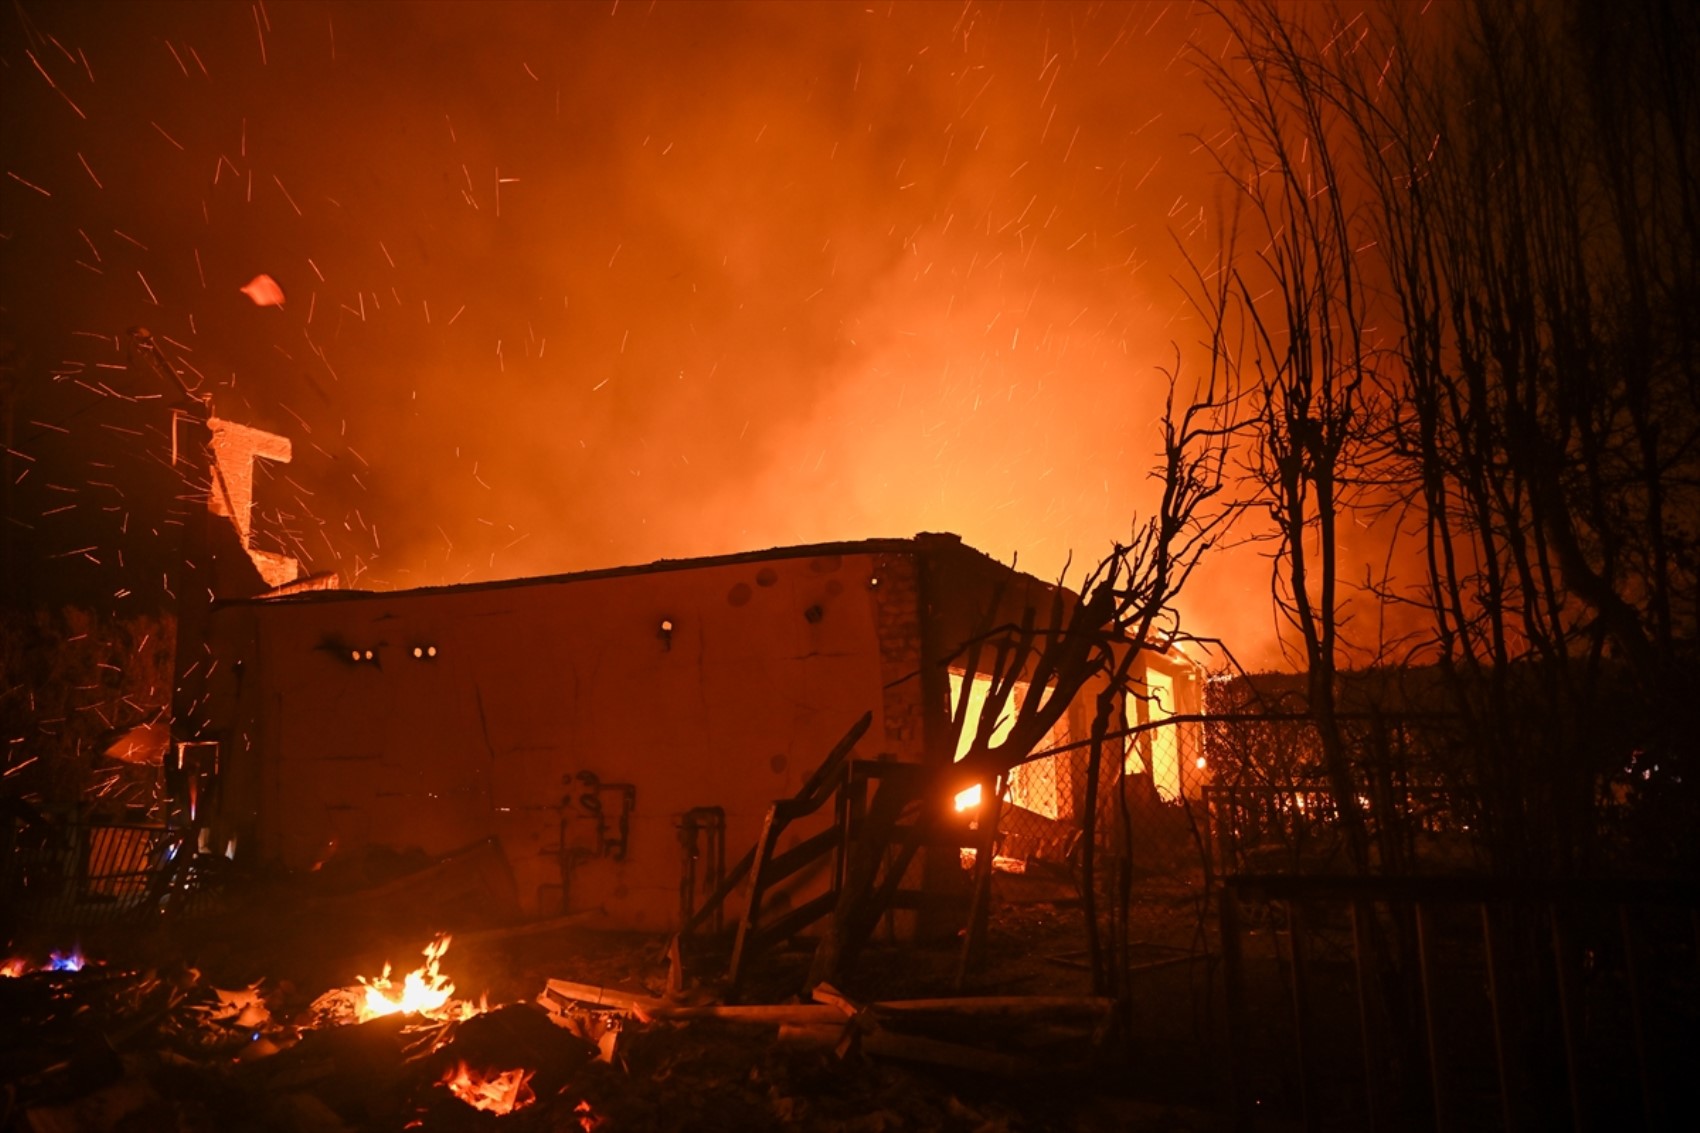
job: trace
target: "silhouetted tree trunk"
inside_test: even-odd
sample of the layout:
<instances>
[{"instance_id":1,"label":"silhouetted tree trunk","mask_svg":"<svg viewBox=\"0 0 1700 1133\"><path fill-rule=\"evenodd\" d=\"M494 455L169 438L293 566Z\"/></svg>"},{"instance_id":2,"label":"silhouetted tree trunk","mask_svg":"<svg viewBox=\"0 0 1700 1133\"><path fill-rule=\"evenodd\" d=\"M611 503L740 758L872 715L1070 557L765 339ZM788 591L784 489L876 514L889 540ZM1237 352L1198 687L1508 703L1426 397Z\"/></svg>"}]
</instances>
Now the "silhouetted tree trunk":
<instances>
[{"instance_id":1,"label":"silhouetted tree trunk","mask_svg":"<svg viewBox=\"0 0 1700 1133\"><path fill-rule=\"evenodd\" d=\"M909 795L888 797L870 817L853 854L838 906L811 968L810 984L833 978L855 955L884 910L913 855L951 797L972 782L989 792L1032 753L1092 681L1124 682L1141 650L1166 648L1174 614L1172 603L1229 515L1211 505L1221 488L1227 437L1220 420L1222 409L1213 372L1196 397L1180 407L1173 376L1162 426L1162 450L1154 474L1164 486L1156 513L1135 525L1129 543L1119 544L1084 577L1077 600L1060 584L1050 589L1048 609L1023 606L1018 621L993 624L1004 606L1003 595L995 596L986 627L952 659L965 673L951 716L952 737L972 737L961 760L918 778ZM911 813L916 817L913 843L886 862L887 836ZM975 714L969 687L975 675L989 680L991 686ZM1000 736L1000 722L1008 715L1010 725Z\"/></svg>"},{"instance_id":2,"label":"silhouetted tree trunk","mask_svg":"<svg viewBox=\"0 0 1700 1133\"><path fill-rule=\"evenodd\" d=\"M1578 1L1482 0L1468 4L1345 11L1257 4L1221 9L1236 48L1211 74L1239 132L1218 152L1265 247L1238 260L1229 241L1203 307L1247 336L1241 371L1260 425L1253 477L1280 533L1281 599L1304 646L1319 729L1333 709L1323 683L1340 652L1334 524L1367 527L1391 510L1417 538L1408 551L1426 576L1420 584L1388 578L1375 588L1381 601L1425 610L1427 631L1405 643L1407 658L1438 665L1466 761L1463 784L1480 794L1488 848L1502 869L1569 872L1599 862L1615 797L1641 809L1690 811L1700 536L1700 186L1700 15L1675 0L1643 0L1603 10ZM1624 827L1681 854L1680 820ZM1323 737L1331 782L1339 771Z\"/></svg>"},{"instance_id":3,"label":"silhouetted tree trunk","mask_svg":"<svg viewBox=\"0 0 1700 1133\"><path fill-rule=\"evenodd\" d=\"M1309 65L1319 48L1298 23L1283 18L1272 5L1235 10L1228 21L1237 53L1209 70L1210 83L1230 115L1233 141L1218 156L1235 180L1237 216L1261 248L1246 260L1236 260L1231 236L1200 297L1216 341L1233 339L1238 348L1223 355L1244 398L1249 424L1243 464L1258 507L1267 511L1273 552L1275 605L1300 646L1323 767L1339 812L1352 868L1362 872L1370 866L1369 838L1336 705L1337 677L1342 664L1339 523L1360 504L1380 411L1374 377L1375 354L1365 327L1372 303L1367 278L1358 268L1358 248L1367 240L1365 219L1350 202L1329 92Z\"/></svg>"}]
</instances>

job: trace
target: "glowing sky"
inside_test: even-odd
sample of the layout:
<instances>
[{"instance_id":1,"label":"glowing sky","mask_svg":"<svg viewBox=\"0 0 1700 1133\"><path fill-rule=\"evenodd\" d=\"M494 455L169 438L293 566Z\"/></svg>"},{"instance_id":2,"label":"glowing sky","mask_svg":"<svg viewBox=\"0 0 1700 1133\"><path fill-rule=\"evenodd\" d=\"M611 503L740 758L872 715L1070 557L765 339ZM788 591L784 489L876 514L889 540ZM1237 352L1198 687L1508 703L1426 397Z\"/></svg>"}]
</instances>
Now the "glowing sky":
<instances>
[{"instance_id":1,"label":"glowing sky","mask_svg":"<svg viewBox=\"0 0 1700 1133\"><path fill-rule=\"evenodd\" d=\"M59 577L111 594L113 566L144 575L143 483L162 446L162 402L122 399L162 391L125 364L124 329L145 324L213 391L216 412L293 438L296 462L257 484L258 528L287 551L362 586L400 586L547 573L806 542L946 530L1042 576L1101 554L1147 503L1164 368L1200 336L1174 277L1186 273L1177 245L1208 259L1220 195L1199 140L1219 128L1188 48L1222 40L1210 17L1187 4L773 4L25 3L4 15L0 256L4 329L16 402L13 514L29 522L28 554ZM1200 578L1191 628L1253 639L1268 632L1267 584L1258 570L1218 568ZM238 290L260 272L284 287L284 307L257 307Z\"/></svg>"}]
</instances>

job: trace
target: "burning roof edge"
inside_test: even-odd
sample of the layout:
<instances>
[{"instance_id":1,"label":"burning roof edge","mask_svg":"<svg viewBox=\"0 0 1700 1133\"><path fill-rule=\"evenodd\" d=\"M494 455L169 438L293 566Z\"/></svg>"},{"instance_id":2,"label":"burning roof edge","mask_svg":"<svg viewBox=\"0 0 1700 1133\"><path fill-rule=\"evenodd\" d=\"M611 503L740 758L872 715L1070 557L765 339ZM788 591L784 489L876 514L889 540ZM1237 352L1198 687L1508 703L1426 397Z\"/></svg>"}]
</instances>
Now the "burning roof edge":
<instances>
[{"instance_id":1,"label":"burning roof edge","mask_svg":"<svg viewBox=\"0 0 1700 1133\"><path fill-rule=\"evenodd\" d=\"M778 547L691 558L657 560L647 563L544 575L388 590L326 589L218 600L216 606L272 606L465 593L523 587L563 584L638 575L718 567L743 563L862 553L917 553L933 548L945 548L978 556L989 564L1016 573L1025 573L965 544L957 534L924 532L911 537L890 537Z\"/></svg>"}]
</instances>

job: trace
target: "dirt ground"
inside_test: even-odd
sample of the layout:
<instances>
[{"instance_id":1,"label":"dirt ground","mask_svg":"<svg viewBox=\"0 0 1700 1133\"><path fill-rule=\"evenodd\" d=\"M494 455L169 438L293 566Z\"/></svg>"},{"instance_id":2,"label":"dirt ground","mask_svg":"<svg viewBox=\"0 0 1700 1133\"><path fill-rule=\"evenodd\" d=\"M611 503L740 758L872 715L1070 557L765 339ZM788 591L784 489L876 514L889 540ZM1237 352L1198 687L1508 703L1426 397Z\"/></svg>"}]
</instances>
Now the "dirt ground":
<instances>
[{"instance_id":1,"label":"dirt ground","mask_svg":"<svg viewBox=\"0 0 1700 1133\"><path fill-rule=\"evenodd\" d=\"M209 1130L566 1129L591 1133L656 1130L999 1131L1224 1130L1222 1074L1199 1057L1220 1025L1193 883L1174 879L1142 886L1131 917L1133 1026L1109 1037L1025 1033L999 1022L977 1020L933 1033L947 1041L1014 1057L1015 1072L992 1074L788 1041L772 1026L625 1020L610 1059L555 1025L533 1003L550 978L662 996L669 977L666 937L603 933L569 925L513 935L472 908L451 911L337 904L286 887L250 892L244 902L148 930L87 930L79 942L92 963L81 973L39 974L30 1000L20 981L0 981L0 1010L21 1020L0 1047L0 1079L10 1083L0 1128L26 1130ZM838 989L856 1003L934 996L1086 996L1092 991L1079 900L1056 881L999 875L983 965L955 987L958 948L878 945L866 953ZM399 972L418 965L422 947L444 929L456 934L441 964L460 998L501 1008L446 1034L391 1019L317 1030L299 1027L320 995L393 965ZM536 1068L536 1102L501 1118L472 1110L436 1083L455 1053L480 1045L486 1059L520 1061ZM810 960L806 941L761 959L739 996L746 1004L795 1002ZM212 989L255 989L267 1017L239 1036L202 1021ZM714 1000L726 950L708 944L687 951L685 998Z\"/></svg>"}]
</instances>

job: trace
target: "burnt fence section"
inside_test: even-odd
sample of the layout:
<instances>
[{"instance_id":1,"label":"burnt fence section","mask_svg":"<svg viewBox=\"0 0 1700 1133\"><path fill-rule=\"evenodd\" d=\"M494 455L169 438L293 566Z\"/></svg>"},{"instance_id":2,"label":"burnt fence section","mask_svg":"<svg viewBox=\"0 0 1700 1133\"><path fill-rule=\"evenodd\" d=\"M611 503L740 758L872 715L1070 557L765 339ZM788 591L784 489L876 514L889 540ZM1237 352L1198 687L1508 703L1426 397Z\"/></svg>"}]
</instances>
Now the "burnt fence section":
<instances>
[{"instance_id":1,"label":"burnt fence section","mask_svg":"<svg viewBox=\"0 0 1700 1133\"><path fill-rule=\"evenodd\" d=\"M1014 861L1078 862L1080 842L1089 832L1102 856L1123 860L1137 876L1174 878L1202 869L1207 878L1232 873L1345 872L1349 869L1338 803L1323 773L1315 723L1306 713L1238 713L1179 716L1109 733L1101 747L1095 803L1088 802L1089 744L1077 739L1014 768L1003 785L999 851ZM1480 799L1446 756L1452 720L1434 715L1339 714L1351 768L1357 812L1365 826L1374 872L1399 875L1418 872L1481 872L1494 858Z\"/></svg>"},{"instance_id":2,"label":"burnt fence section","mask_svg":"<svg viewBox=\"0 0 1700 1133\"><path fill-rule=\"evenodd\" d=\"M1209 815L1209 850L1215 873L1350 872L1338 797L1328 782L1316 722L1306 713L1223 714L1204 717L1204 746L1211 774L1200 792ZM1337 713L1336 720L1354 788L1355 809L1364 826L1373 870L1379 873L1479 872L1495 858L1481 797L1455 751L1458 721L1441 713Z\"/></svg>"},{"instance_id":3,"label":"burnt fence section","mask_svg":"<svg viewBox=\"0 0 1700 1133\"><path fill-rule=\"evenodd\" d=\"M5 829L5 855L0 867L0 891L9 920L39 926L76 927L125 922L199 910L213 899L222 858L197 851L195 831L156 824L60 822L14 816Z\"/></svg>"},{"instance_id":4,"label":"burnt fence section","mask_svg":"<svg viewBox=\"0 0 1700 1133\"><path fill-rule=\"evenodd\" d=\"M1079 872L1082 840L1089 835L1095 840L1100 860L1125 861L1134 873L1147 877L1175 878L1201 867L1210 828L1207 803L1212 771L1205 753L1199 717L1184 717L1111 733L1103 742L1095 801L1089 805L1087 787L1091 764L1087 741L1071 742L1014 767L1002 785L997 837L999 856L1014 869L1022 864Z\"/></svg>"},{"instance_id":5,"label":"burnt fence section","mask_svg":"<svg viewBox=\"0 0 1700 1133\"><path fill-rule=\"evenodd\" d=\"M1277 870L1301 872L1343 864L1339 809L1333 791L1311 780L1285 783L1233 783L1203 787L1201 792L1209 823L1209 853L1216 873ZM1374 794L1359 794L1359 807L1382 855L1408 867L1415 864L1455 866L1472 862L1480 855L1471 837L1475 824L1473 800L1446 786L1383 783Z\"/></svg>"},{"instance_id":6,"label":"burnt fence section","mask_svg":"<svg viewBox=\"0 0 1700 1133\"><path fill-rule=\"evenodd\" d=\"M1255 1129L1260 1114L1301 1120L1306 1130L1651 1130L1700 1128L1700 1096L1693 1084L1700 1023L1700 884L1681 882L1477 878L1235 875L1220 881L1219 924L1232 1096L1238 1129Z\"/></svg>"},{"instance_id":7,"label":"burnt fence section","mask_svg":"<svg viewBox=\"0 0 1700 1133\"><path fill-rule=\"evenodd\" d=\"M1102 748L1094 808L1084 804L1088 752L1078 744L1040 757L1050 766L1012 776L997 817L998 864L1065 879L1089 915L1078 966L1094 971L1094 991L1117 999L1118 1020L1139 1051L1135 1071L1213 1081L1242 1129L1300 1127L1323 1131L1648 1130L1700 1128L1700 1088L1690 1082L1700 1059L1700 885L1688 879L1555 880L1534 870L1512 876L1494 842L1495 816L1455 757L1456 720L1430 713L1342 715L1358 812L1369 840L1368 874L1352 870L1337 800L1321 772L1315 723L1303 713L1201 715L1109 738ZM1088 839L1094 850L1092 873L1082 871Z\"/></svg>"}]
</instances>

